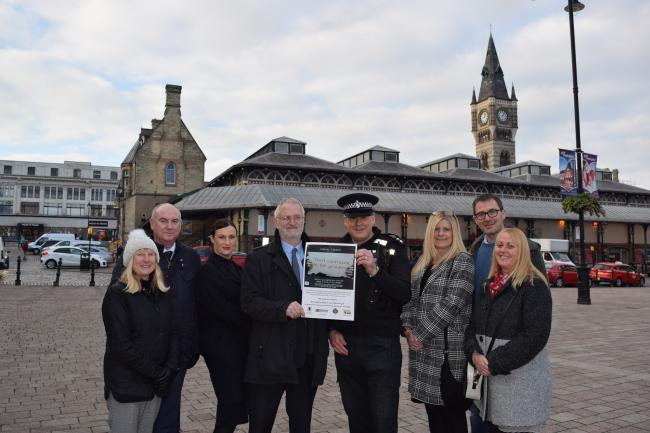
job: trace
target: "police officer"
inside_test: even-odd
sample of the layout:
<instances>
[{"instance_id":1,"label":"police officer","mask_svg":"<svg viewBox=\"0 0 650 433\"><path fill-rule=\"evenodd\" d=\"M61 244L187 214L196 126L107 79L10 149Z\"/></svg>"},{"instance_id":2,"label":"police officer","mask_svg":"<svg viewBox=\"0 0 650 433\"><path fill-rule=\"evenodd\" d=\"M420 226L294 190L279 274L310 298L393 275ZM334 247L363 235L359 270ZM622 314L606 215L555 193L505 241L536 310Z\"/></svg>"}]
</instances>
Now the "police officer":
<instances>
[{"instance_id":1,"label":"police officer","mask_svg":"<svg viewBox=\"0 0 650 433\"><path fill-rule=\"evenodd\" d=\"M355 321L334 321L330 322L329 341L334 351L339 385L351 433L395 433L398 429L397 423L402 355L399 337L401 330L400 315L402 308L410 299L410 286L409 265L405 247L401 239L391 234L383 234L376 228L373 207L379 200L376 196L363 193L353 193L340 198L336 203L343 209L345 226L347 233L340 242L357 244L355 294Z\"/></svg>"}]
</instances>

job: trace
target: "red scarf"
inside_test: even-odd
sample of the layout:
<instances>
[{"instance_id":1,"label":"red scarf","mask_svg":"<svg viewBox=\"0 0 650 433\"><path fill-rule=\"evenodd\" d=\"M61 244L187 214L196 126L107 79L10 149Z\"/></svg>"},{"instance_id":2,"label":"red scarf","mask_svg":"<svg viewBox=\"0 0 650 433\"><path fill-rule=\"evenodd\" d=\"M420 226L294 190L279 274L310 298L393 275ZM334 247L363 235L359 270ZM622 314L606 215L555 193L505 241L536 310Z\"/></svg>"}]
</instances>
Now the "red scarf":
<instances>
[{"instance_id":1,"label":"red scarf","mask_svg":"<svg viewBox=\"0 0 650 433\"><path fill-rule=\"evenodd\" d=\"M492 281L489 283L488 290L488 295L490 300L492 300L498 296L504 289L505 285L509 278L510 275L497 272L494 276Z\"/></svg>"}]
</instances>

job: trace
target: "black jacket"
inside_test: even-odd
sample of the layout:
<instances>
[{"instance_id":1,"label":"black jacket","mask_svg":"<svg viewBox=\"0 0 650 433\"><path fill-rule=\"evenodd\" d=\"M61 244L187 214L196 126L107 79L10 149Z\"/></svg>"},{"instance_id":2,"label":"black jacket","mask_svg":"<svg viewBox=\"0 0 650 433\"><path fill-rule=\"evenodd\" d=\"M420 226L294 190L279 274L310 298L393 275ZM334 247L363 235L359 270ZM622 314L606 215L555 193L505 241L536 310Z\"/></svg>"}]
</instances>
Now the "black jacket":
<instances>
[{"instance_id":1,"label":"black jacket","mask_svg":"<svg viewBox=\"0 0 650 433\"><path fill-rule=\"evenodd\" d=\"M176 248L170 263L163 254L163 246L156 243L160 256L160 261L159 265L163 272L166 285L170 287L176 320L178 324L180 344L181 368L190 368L197 362L199 353L194 294L194 279L201 266L198 254L191 248L176 240ZM122 258L120 257L113 270L111 284L119 279L124 269Z\"/></svg>"},{"instance_id":2,"label":"black jacket","mask_svg":"<svg viewBox=\"0 0 650 433\"><path fill-rule=\"evenodd\" d=\"M313 371L311 385L322 385L325 375L329 350L326 324L324 320L312 319L301 319L291 320L286 317L286 310L289 304L294 301L301 302L302 294L301 289L281 245L277 229L275 241L255 251L248 256L242 279L242 289L241 300L242 310L252 318L248 358L246 366L245 380L250 383L263 384L288 383L298 383L297 369L303 365L308 354L313 356ZM303 233L303 244L308 238Z\"/></svg>"},{"instance_id":3,"label":"black jacket","mask_svg":"<svg viewBox=\"0 0 650 433\"><path fill-rule=\"evenodd\" d=\"M379 272L371 279L361 265L356 268L355 297L355 321L330 321L330 327L346 335L372 336L399 336L401 332L401 318L402 306L409 302L411 296L410 281L410 267L404 244L398 237L390 234L382 234L379 229L373 227L373 237L357 248L372 250L377 260ZM354 243L349 234L340 239L342 243Z\"/></svg>"},{"instance_id":4,"label":"black jacket","mask_svg":"<svg viewBox=\"0 0 650 433\"><path fill-rule=\"evenodd\" d=\"M152 399L155 393L155 379L161 375L165 366L176 369L179 365L178 331L174 317L171 295L157 290L147 289L134 294L126 293L124 283L116 282L107 288L102 305L102 316L106 333L106 349L104 359L105 399L111 392L116 400L122 402L148 401Z\"/></svg>"},{"instance_id":5,"label":"black jacket","mask_svg":"<svg viewBox=\"0 0 650 433\"><path fill-rule=\"evenodd\" d=\"M213 253L197 275L195 284L199 331L200 350L210 371L219 402L226 403L236 403L244 400L244 371L248 349L248 336L250 328L250 319L241 310L240 302L242 269L232 261Z\"/></svg>"}]
</instances>

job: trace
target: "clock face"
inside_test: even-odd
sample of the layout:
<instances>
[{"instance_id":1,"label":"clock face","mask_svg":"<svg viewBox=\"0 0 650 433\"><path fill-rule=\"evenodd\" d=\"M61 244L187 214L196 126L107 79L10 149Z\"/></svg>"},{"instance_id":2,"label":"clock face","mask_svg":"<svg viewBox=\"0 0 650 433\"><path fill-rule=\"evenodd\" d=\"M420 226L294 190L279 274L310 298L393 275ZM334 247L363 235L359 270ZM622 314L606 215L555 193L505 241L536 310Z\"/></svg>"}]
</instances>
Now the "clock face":
<instances>
[{"instance_id":1,"label":"clock face","mask_svg":"<svg viewBox=\"0 0 650 433\"><path fill-rule=\"evenodd\" d=\"M487 111L482 111L480 114L480 121L483 125L487 124L488 120L488 115Z\"/></svg>"},{"instance_id":2,"label":"clock face","mask_svg":"<svg viewBox=\"0 0 650 433\"><path fill-rule=\"evenodd\" d=\"M508 114L505 110L501 109L497 111L497 116L500 122L506 122L508 118Z\"/></svg>"}]
</instances>

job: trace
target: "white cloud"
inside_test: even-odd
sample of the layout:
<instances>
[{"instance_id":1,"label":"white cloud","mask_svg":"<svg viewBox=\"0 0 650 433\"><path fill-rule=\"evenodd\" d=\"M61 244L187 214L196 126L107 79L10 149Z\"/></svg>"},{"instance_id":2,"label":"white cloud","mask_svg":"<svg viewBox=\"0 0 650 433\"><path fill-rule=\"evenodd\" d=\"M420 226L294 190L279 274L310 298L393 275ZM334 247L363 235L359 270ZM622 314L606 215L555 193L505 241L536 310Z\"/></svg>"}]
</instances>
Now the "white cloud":
<instances>
[{"instance_id":1,"label":"white cloud","mask_svg":"<svg viewBox=\"0 0 650 433\"><path fill-rule=\"evenodd\" d=\"M334 162L375 144L401 150L401 161L415 165L456 152L475 153L468 112L472 87L478 87L491 25L507 84L514 82L519 102L518 160L535 159L557 167L557 147L575 147L568 18L560 3L512 0L497 2L404 1L312 2L297 1L142 1L60 0L13 2L0 0L0 99L0 157L79 159L107 165L119 165L142 128L163 115L165 83L183 84L182 109L184 120L207 155L206 179L210 179L277 136L286 135L308 142L308 153ZM646 131L650 95L644 78L649 61L644 44L649 38L650 4L627 0L616 2L591 2L575 17L583 148L599 155L600 166L618 167L623 178L650 189L645 171L648 164Z\"/></svg>"}]
</instances>

